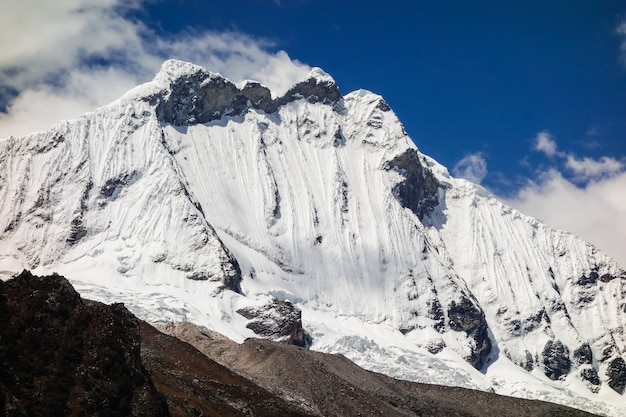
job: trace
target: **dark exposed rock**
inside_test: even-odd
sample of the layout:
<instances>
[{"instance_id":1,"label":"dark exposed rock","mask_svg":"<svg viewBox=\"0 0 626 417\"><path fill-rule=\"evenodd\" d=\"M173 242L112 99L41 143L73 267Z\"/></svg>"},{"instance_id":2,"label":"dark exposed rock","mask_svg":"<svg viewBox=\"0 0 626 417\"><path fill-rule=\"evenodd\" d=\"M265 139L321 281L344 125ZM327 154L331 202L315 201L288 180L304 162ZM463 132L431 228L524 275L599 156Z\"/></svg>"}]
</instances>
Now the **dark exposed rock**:
<instances>
[{"instance_id":1,"label":"dark exposed rock","mask_svg":"<svg viewBox=\"0 0 626 417\"><path fill-rule=\"evenodd\" d=\"M612 389L620 394L624 393L624 389L626 388L626 362L620 357L616 357L609 363L607 369L606 374L608 378L608 384Z\"/></svg>"},{"instance_id":2,"label":"dark exposed rock","mask_svg":"<svg viewBox=\"0 0 626 417\"><path fill-rule=\"evenodd\" d=\"M505 323L506 328L510 334L515 336L519 336L521 335L522 325L521 320L514 318L515 319L510 319L504 320L504 325Z\"/></svg>"},{"instance_id":3,"label":"dark exposed rock","mask_svg":"<svg viewBox=\"0 0 626 417\"><path fill-rule=\"evenodd\" d=\"M70 227L70 233L66 240L69 245L72 245L76 243L81 239L87 235L87 230L84 226L82 219L82 216L76 216L72 221Z\"/></svg>"},{"instance_id":4,"label":"dark exposed rock","mask_svg":"<svg viewBox=\"0 0 626 417\"><path fill-rule=\"evenodd\" d=\"M163 122L178 126L194 125L220 119L224 116L235 116L240 115L250 108L260 110L266 113L273 113L281 106L299 99L304 99L311 103L320 103L334 106L342 100L342 95L334 82L311 77L295 85L283 97L272 99L270 90L256 82L248 82L240 90L235 84L216 74L212 74L208 71L199 68L193 73L187 74L172 81L170 85L169 91L163 92L160 97L152 97L152 101L158 101L157 114Z\"/></svg>"},{"instance_id":5,"label":"dark exposed rock","mask_svg":"<svg viewBox=\"0 0 626 417\"><path fill-rule=\"evenodd\" d=\"M583 275L578 279L577 284L583 286L590 286L596 284L598 280L599 276L599 275L596 271L592 271L587 275Z\"/></svg>"},{"instance_id":6,"label":"dark exposed rock","mask_svg":"<svg viewBox=\"0 0 626 417\"><path fill-rule=\"evenodd\" d=\"M239 417L252 415L262 417L297 416L312 416L289 401L275 395L213 361L188 344L159 332L151 326L135 318L121 304L107 305L81 299L68 282L59 276L37 277L25 272L7 283L0 281L0 410L0 416L95 416L99 417L130 416L160 417L175 416Z\"/></svg>"},{"instance_id":7,"label":"dark exposed rock","mask_svg":"<svg viewBox=\"0 0 626 417\"><path fill-rule=\"evenodd\" d=\"M592 364L592 351L589 344L585 343L582 345L573 352L573 357L577 365Z\"/></svg>"},{"instance_id":8,"label":"dark exposed rock","mask_svg":"<svg viewBox=\"0 0 626 417\"><path fill-rule=\"evenodd\" d=\"M174 268L188 272L184 275L188 279L196 281L220 281L222 285L221 284L220 290L226 289L237 293L241 293L241 286L242 276L239 264L232 254L225 248L220 264L222 273L221 277L216 277L209 272L202 270L188 270L188 265L175 265ZM157 263L161 260L157 258L152 261Z\"/></svg>"},{"instance_id":9,"label":"dark exposed rock","mask_svg":"<svg viewBox=\"0 0 626 417\"><path fill-rule=\"evenodd\" d=\"M462 297L459 303L452 301L448 309L449 326L452 330L470 332L480 326L484 321L484 314L468 297Z\"/></svg>"},{"instance_id":10,"label":"dark exposed rock","mask_svg":"<svg viewBox=\"0 0 626 417\"><path fill-rule=\"evenodd\" d=\"M616 277L610 274L603 274L599 279L603 282L609 282L614 279L616 278Z\"/></svg>"},{"instance_id":11,"label":"dark exposed rock","mask_svg":"<svg viewBox=\"0 0 626 417\"><path fill-rule=\"evenodd\" d=\"M419 158L418 150L413 149L409 149L389 162L386 167L387 170L395 170L403 176L404 180L395 185L392 191L394 195L404 208L408 208L422 220L438 205L438 193L439 183L429 169L423 166Z\"/></svg>"},{"instance_id":12,"label":"dark exposed rock","mask_svg":"<svg viewBox=\"0 0 626 417\"><path fill-rule=\"evenodd\" d=\"M241 417L246 416L272 417L289 416L309 417L313 414L299 408L289 400L285 400L212 360L190 345L174 337L165 335L146 323L142 323L140 328L141 338L141 356L152 377L155 387L166 396L168 407L173 416Z\"/></svg>"},{"instance_id":13,"label":"dark exposed rock","mask_svg":"<svg viewBox=\"0 0 626 417\"><path fill-rule=\"evenodd\" d=\"M111 199L115 199L121 191L123 187L128 185L135 181L138 175L139 174L135 171L123 174L118 177L108 179L105 183L100 190L100 196L104 198Z\"/></svg>"},{"instance_id":14,"label":"dark exposed rock","mask_svg":"<svg viewBox=\"0 0 626 417\"><path fill-rule=\"evenodd\" d=\"M531 371L534 367L534 360L532 355L529 351L525 351L525 359L521 365L522 368L528 371Z\"/></svg>"},{"instance_id":15,"label":"dark exposed rock","mask_svg":"<svg viewBox=\"0 0 626 417\"><path fill-rule=\"evenodd\" d=\"M273 300L273 302L260 308L244 308L236 311L250 321L246 326L262 337L285 342L306 348L311 342L310 336L306 334L302 326L301 315L301 311L288 301Z\"/></svg>"},{"instance_id":16,"label":"dark exposed rock","mask_svg":"<svg viewBox=\"0 0 626 417\"><path fill-rule=\"evenodd\" d=\"M562 376L568 374L571 368L571 361L569 358L569 351L565 345L562 342L549 340L544 347L542 354L542 358L544 366L544 374L553 380L557 380Z\"/></svg>"},{"instance_id":17,"label":"dark exposed rock","mask_svg":"<svg viewBox=\"0 0 626 417\"><path fill-rule=\"evenodd\" d=\"M389 106L385 100L381 98L376 106L376 109L386 112L391 110Z\"/></svg>"},{"instance_id":18,"label":"dark exposed rock","mask_svg":"<svg viewBox=\"0 0 626 417\"><path fill-rule=\"evenodd\" d=\"M596 370L593 367L589 366L590 367L585 367L580 370L580 374L582 378L582 379L587 381L593 385L600 385L601 382L598 375Z\"/></svg>"},{"instance_id":19,"label":"dark exposed rock","mask_svg":"<svg viewBox=\"0 0 626 417\"><path fill-rule=\"evenodd\" d=\"M345 137L344 137L340 127L339 127L335 133L333 142L333 146L337 148L338 148L342 147L346 145L346 141Z\"/></svg>"},{"instance_id":20,"label":"dark exposed rock","mask_svg":"<svg viewBox=\"0 0 626 417\"><path fill-rule=\"evenodd\" d=\"M0 281L0 315L2 322L0 329L0 391L6 400L0 415L18 415L41 416L53 415L134 416L169 416L163 396L156 391L140 359L139 321L120 304L109 306L93 302L83 302L67 280L57 275L36 277L25 271L5 284Z\"/></svg>"},{"instance_id":21,"label":"dark exposed rock","mask_svg":"<svg viewBox=\"0 0 626 417\"><path fill-rule=\"evenodd\" d=\"M480 308L467 297L463 297L458 304L453 300L448 309L448 315L449 325L452 330L465 332L474 342L471 355L467 359L475 368L480 370L483 366L492 348L491 341L488 335L488 327L484 313Z\"/></svg>"},{"instance_id":22,"label":"dark exposed rock","mask_svg":"<svg viewBox=\"0 0 626 417\"><path fill-rule=\"evenodd\" d=\"M226 251L227 259L223 260L222 269L224 272L223 284L225 288L240 294L242 293L241 286L241 282L243 278L239 264L237 260L234 256L230 251Z\"/></svg>"},{"instance_id":23,"label":"dark exposed rock","mask_svg":"<svg viewBox=\"0 0 626 417\"><path fill-rule=\"evenodd\" d=\"M434 327L438 332L443 332L445 325L445 317L442 306L437 297L427 299L428 313L428 317L434 321Z\"/></svg>"},{"instance_id":24,"label":"dark exposed rock","mask_svg":"<svg viewBox=\"0 0 626 417\"><path fill-rule=\"evenodd\" d=\"M244 85L241 91L244 97L249 101L251 106L258 109L265 111L267 113L274 111L273 103L270 90L266 87L257 82L249 82Z\"/></svg>"},{"instance_id":25,"label":"dark exposed rock","mask_svg":"<svg viewBox=\"0 0 626 417\"><path fill-rule=\"evenodd\" d=\"M34 144L34 151L41 154L48 152L56 147L60 144L65 142L65 138L63 134L59 132L55 132L51 137L46 137L47 141L42 140L41 142Z\"/></svg>"},{"instance_id":26,"label":"dark exposed rock","mask_svg":"<svg viewBox=\"0 0 626 417\"><path fill-rule=\"evenodd\" d=\"M282 97L276 100L277 107L296 100L302 98L306 99L309 103L320 103L332 105L338 102L343 98L336 84L332 82L312 77L297 84L293 87Z\"/></svg>"}]
</instances>

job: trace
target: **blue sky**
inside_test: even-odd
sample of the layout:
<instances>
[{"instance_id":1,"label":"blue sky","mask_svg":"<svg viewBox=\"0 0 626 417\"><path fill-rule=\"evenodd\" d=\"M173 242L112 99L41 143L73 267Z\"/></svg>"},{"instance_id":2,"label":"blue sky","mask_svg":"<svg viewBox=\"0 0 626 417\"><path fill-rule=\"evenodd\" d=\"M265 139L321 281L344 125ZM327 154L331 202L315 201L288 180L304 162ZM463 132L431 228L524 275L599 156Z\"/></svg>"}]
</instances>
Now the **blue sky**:
<instances>
[{"instance_id":1,"label":"blue sky","mask_svg":"<svg viewBox=\"0 0 626 417\"><path fill-rule=\"evenodd\" d=\"M168 35L190 28L239 32L270 41L294 58L311 65L322 67L333 76L344 93L360 88L366 88L384 96L402 120L410 134L421 148L451 168L466 155L482 152L490 173L483 180L484 184L503 194L533 171L523 161L541 164L540 156L529 153L538 132L547 131L568 151L596 158L604 156L622 157L626 155L626 68L620 64L620 45L623 40L615 30L626 15L626 4L622 1L573 1L485 2L450 1L435 2L343 1L235 1L213 2L194 0L153 4L147 14L148 21Z\"/></svg>"},{"instance_id":2,"label":"blue sky","mask_svg":"<svg viewBox=\"0 0 626 417\"><path fill-rule=\"evenodd\" d=\"M526 2L396 1L249 0L245 1L157 0L103 0L95 6L86 0L30 0L0 7L0 137L22 134L80 114L111 101L135 84L151 79L164 59L174 57L195 62L234 79L255 78L279 90L300 77L312 66L319 66L332 75L344 94L362 87L382 95L394 110L420 149L448 167L452 172L478 182L523 211L594 242L626 266L626 172L626 4L622 1L530 1Z\"/></svg>"}]
</instances>

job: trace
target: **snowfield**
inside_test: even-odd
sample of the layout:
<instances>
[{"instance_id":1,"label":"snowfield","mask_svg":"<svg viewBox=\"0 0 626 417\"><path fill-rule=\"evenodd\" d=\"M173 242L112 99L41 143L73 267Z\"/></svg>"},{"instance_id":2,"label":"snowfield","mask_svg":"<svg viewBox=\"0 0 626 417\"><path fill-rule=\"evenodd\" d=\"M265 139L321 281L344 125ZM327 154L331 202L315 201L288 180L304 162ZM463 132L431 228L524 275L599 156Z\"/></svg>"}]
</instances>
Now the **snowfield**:
<instances>
[{"instance_id":1,"label":"snowfield","mask_svg":"<svg viewBox=\"0 0 626 417\"><path fill-rule=\"evenodd\" d=\"M626 355L626 274L614 261L570 233L555 230L502 204L481 187L450 176L447 169L418 150L382 97L362 89L341 97L331 77L318 68L281 98L254 82L236 86L220 76L189 63L167 61L154 80L134 89L115 102L75 120L59 123L48 131L0 141L0 272L5 280L25 267L38 274L57 272L71 280L83 297L106 302L123 302L137 316L151 322L187 320L219 332L238 342L255 335L238 309L267 306L273 300L288 301L301 310L304 330L311 336L311 349L344 355L362 367L406 380L464 387L559 403L606 415L625 415Z\"/></svg>"}]
</instances>

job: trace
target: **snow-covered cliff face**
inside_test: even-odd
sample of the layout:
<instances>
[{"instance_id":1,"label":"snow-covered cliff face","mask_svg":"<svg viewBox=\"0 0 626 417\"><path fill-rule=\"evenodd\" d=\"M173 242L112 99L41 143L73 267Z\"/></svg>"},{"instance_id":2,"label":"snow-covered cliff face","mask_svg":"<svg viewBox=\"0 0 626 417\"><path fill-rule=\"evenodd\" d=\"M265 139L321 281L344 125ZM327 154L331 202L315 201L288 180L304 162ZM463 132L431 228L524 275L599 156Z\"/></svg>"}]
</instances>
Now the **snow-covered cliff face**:
<instances>
[{"instance_id":1,"label":"snow-covered cliff face","mask_svg":"<svg viewBox=\"0 0 626 417\"><path fill-rule=\"evenodd\" d=\"M192 64L168 60L154 80L127 93L123 98L77 120L61 123L46 132L0 141L0 269L5 277L25 267L44 273L57 271L72 279L83 295L105 301L121 301L146 320L191 320L239 340L277 327L282 309L299 320L291 305L300 310L304 332L297 339L320 351L342 353L365 367L408 379L494 390L500 393L547 399L606 413L622 399L626 380L626 272L592 246L567 233L551 229L498 202L481 187L450 177L446 169L418 151L393 112L380 96L361 90L342 96L331 77L317 69L281 97L274 97L266 87L252 82L240 86ZM257 311L254 317L236 311Z\"/></svg>"}]
</instances>

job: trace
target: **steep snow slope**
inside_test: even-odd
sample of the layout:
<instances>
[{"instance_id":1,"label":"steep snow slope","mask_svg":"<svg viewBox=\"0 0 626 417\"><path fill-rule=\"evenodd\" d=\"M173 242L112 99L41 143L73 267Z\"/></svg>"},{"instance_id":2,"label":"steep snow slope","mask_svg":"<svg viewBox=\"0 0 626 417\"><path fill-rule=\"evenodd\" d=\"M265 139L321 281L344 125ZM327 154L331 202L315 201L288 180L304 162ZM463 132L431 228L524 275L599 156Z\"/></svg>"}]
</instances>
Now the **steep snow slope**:
<instances>
[{"instance_id":1,"label":"steep snow slope","mask_svg":"<svg viewBox=\"0 0 626 417\"><path fill-rule=\"evenodd\" d=\"M7 276L23 267L91 278L75 283L83 295L107 301L122 301L142 317L152 321L189 319L239 340L254 335L248 319L236 311L258 311L266 329L280 320L277 302L289 301L302 311L302 321L315 350L342 353L365 367L407 379L457 385L561 402L595 411L614 412L609 403L620 404L626 382L626 274L614 262L571 234L553 230L499 203L482 188L450 177L445 169L418 151L383 98L362 89L342 97L331 77L318 69L280 98L252 81L239 87L218 75L188 63L168 61L154 80L129 92L123 98L78 120L61 123L47 132L0 141L0 270Z\"/></svg>"}]
</instances>

